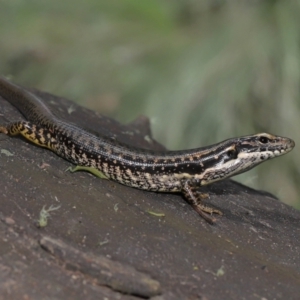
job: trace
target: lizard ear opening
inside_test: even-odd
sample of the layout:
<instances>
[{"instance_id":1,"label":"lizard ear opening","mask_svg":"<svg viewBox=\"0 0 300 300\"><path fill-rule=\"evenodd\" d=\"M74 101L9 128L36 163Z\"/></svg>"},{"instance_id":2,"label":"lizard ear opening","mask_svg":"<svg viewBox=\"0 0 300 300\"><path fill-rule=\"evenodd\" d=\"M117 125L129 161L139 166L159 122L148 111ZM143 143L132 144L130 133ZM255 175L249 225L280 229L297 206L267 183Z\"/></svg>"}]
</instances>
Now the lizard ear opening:
<instances>
[{"instance_id":1,"label":"lizard ear opening","mask_svg":"<svg viewBox=\"0 0 300 300\"><path fill-rule=\"evenodd\" d=\"M227 156L231 159L236 159L238 154L237 150L235 149L231 149L227 152Z\"/></svg>"}]
</instances>

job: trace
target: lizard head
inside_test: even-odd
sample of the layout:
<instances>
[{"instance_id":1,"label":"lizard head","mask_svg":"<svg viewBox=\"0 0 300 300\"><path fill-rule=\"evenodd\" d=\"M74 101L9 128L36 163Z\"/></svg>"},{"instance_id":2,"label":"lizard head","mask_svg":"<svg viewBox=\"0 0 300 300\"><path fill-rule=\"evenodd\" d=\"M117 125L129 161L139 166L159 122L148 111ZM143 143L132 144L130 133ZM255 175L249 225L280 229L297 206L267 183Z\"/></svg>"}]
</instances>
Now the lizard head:
<instances>
[{"instance_id":1,"label":"lizard head","mask_svg":"<svg viewBox=\"0 0 300 300\"><path fill-rule=\"evenodd\" d=\"M202 186L223 179L242 173L251 169L264 161L286 154L293 149L295 145L294 141L288 138L273 135L266 133L258 133L260 134L251 135L227 140L215 145L214 155L210 157L210 165L201 175L200 181Z\"/></svg>"}]
</instances>

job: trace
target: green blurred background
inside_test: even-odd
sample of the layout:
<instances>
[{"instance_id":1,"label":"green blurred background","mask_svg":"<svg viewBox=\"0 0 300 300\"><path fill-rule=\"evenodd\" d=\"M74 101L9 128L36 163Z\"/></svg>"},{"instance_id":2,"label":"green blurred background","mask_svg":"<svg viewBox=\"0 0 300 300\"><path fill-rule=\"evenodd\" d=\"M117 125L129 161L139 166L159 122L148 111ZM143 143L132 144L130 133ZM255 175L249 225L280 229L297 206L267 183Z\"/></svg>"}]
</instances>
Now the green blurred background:
<instances>
[{"instance_id":1,"label":"green blurred background","mask_svg":"<svg viewBox=\"0 0 300 300\"><path fill-rule=\"evenodd\" d=\"M300 0L277 1L157 0L87 0L83 1L33 0L0 0L0 75L10 75L13 81L66 97L103 114L112 116L122 122L129 122L141 113L150 117L154 137L170 149L182 149L207 145L232 137L260 132L267 132L290 137L300 144L299 122L300 112ZM235 178L247 185L272 192L283 201L300 209L299 190L299 157L297 148L291 153Z\"/></svg>"}]
</instances>

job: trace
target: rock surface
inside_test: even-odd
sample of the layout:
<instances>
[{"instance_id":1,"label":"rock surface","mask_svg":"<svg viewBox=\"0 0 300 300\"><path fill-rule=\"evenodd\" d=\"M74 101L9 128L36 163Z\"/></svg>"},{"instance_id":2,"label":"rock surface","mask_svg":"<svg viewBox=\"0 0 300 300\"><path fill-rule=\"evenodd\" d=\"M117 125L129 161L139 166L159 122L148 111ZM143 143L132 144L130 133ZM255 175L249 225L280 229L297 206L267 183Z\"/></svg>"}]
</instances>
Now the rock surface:
<instances>
[{"instance_id":1,"label":"rock surface","mask_svg":"<svg viewBox=\"0 0 300 300\"><path fill-rule=\"evenodd\" d=\"M1 192L0 201L0 299L138 299L142 298L165 299L300 299L300 212L280 202L272 195L254 190L230 180L220 182L203 189L211 196L207 201L224 212L213 227L206 223L184 200L181 195L148 192L130 188L108 180L102 180L83 172L71 173L65 171L71 164L49 151L35 146L20 138L11 138L1 134L0 139ZM61 118L96 132L113 136L122 141L140 147L159 150L164 148L152 139L148 119L142 116L130 124L124 125L58 97L35 90ZM16 109L0 97L0 122L4 123L22 118ZM49 212L50 216L45 227L36 226L43 208L47 210L51 205L57 209Z\"/></svg>"}]
</instances>

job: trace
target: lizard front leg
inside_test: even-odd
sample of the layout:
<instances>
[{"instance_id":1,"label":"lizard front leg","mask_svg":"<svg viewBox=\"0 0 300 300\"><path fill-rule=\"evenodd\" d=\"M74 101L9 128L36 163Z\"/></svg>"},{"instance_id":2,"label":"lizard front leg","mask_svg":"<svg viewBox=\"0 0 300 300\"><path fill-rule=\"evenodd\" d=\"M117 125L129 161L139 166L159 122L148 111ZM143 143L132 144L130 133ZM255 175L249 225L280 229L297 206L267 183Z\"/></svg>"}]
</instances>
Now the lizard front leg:
<instances>
[{"instance_id":1,"label":"lizard front leg","mask_svg":"<svg viewBox=\"0 0 300 300\"><path fill-rule=\"evenodd\" d=\"M199 215L205 219L208 223L212 224L215 222L215 218L208 216L213 214L213 213L217 214L222 215L221 211L205 205L201 201L205 198L207 198L202 196L202 194L197 191L196 192L197 186L190 180L185 180L182 185L182 192L184 196L188 203L192 205L193 208L197 211Z\"/></svg>"}]
</instances>

